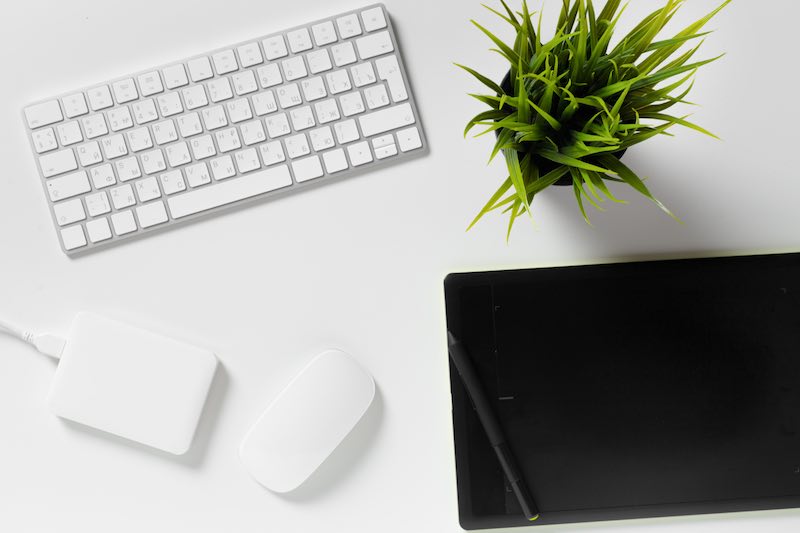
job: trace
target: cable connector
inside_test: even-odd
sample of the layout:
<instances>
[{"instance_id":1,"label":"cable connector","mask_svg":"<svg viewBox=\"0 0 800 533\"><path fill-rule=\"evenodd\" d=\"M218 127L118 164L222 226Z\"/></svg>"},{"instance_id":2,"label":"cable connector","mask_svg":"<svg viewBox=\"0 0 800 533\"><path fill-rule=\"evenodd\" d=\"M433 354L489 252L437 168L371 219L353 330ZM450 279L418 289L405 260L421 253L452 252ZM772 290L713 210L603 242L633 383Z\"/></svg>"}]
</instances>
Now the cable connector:
<instances>
[{"instance_id":1,"label":"cable connector","mask_svg":"<svg viewBox=\"0 0 800 533\"><path fill-rule=\"evenodd\" d=\"M41 334L33 337L30 343L41 353L56 359L59 359L63 351L66 341L64 338L51 334Z\"/></svg>"},{"instance_id":2,"label":"cable connector","mask_svg":"<svg viewBox=\"0 0 800 533\"><path fill-rule=\"evenodd\" d=\"M52 358L59 359L66 343L66 339L52 334L36 334L32 332L24 330L10 323L0 320L0 333L5 333L18 338L23 341L35 347L39 352Z\"/></svg>"}]
</instances>

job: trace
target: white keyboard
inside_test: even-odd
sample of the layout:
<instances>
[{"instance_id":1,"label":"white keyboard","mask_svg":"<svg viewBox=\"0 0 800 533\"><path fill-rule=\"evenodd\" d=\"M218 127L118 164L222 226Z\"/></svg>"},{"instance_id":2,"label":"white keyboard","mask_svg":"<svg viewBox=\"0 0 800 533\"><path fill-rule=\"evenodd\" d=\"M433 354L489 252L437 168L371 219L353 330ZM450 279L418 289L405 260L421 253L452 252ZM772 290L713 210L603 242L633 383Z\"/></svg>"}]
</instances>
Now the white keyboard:
<instances>
[{"instance_id":1,"label":"white keyboard","mask_svg":"<svg viewBox=\"0 0 800 533\"><path fill-rule=\"evenodd\" d=\"M24 117L54 222L64 251L69 255L85 252L254 200L277 195L427 153L427 145L390 20L383 5L378 4L260 38L36 103L24 108Z\"/></svg>"}]
</instances>

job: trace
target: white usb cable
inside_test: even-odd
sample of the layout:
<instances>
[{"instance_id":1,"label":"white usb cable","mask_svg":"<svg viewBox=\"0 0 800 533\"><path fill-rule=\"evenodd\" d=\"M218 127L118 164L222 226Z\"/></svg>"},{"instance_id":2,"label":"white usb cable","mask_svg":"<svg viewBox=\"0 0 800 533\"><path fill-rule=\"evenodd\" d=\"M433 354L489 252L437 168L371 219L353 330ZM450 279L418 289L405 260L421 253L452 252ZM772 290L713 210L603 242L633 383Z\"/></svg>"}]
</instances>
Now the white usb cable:
<instances>
[{"instance_id":1,"label":"white usb cable","mask_svg":"<svg viewBox=\"0 0 800 533\"><path fill-rule=\"evenodd\" d=\"M50 334L39 334L29 331L23 329L0 318L0 333L4 333L16 337L25 342L32 345L40 352L56 359L60 358L62 352L65 344L65 339L56 335Z\"/></svg>"}]
</instances>

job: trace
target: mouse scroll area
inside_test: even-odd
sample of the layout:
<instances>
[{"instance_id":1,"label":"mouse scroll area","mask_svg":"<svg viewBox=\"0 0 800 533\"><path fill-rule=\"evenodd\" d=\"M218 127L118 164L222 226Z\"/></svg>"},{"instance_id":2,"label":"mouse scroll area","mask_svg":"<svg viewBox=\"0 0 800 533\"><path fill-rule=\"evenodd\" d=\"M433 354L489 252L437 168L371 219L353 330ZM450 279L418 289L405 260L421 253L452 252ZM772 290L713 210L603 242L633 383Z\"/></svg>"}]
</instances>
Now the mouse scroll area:
<instances>
[{"instance_id":1,"label":"mouse scroll area","mask_svg":"<svg viewBox=\"0 0 800 533\"><path fill-rule=\"evenodd\" d=\"M300 486L325 460L351 431L372 403L375 393L374 379L349 354L338 350L329 350L318 355L284 388L262 414L243 440L239 451L241 460L254 479L270 490L281 493L289 492Z\"/></svg>"}]
</instances>

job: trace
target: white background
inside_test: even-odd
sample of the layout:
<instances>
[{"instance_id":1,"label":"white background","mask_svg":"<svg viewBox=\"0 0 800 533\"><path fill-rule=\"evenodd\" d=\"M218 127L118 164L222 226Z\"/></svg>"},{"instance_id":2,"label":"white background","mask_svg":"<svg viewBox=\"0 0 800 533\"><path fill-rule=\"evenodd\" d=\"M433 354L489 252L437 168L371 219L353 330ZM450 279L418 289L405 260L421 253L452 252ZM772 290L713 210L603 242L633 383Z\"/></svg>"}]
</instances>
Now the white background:
<instances>
[{"instance_id":1,"label":"white background","mask_svg":"<svg viewBox=\"0 0 800 533\"><path fill-rule=\"evenodd\" d=\"M682 226L627 190L618 189L632 204L592 214L593 228L581 221L571 190L550 190L536 199L534 224L522 219L507 245L504 218L494 215L467 234L463 229L505 176L501 163L485 166L492 139L462 140L463 124L482 107L464 95L480 87L451 63L464 62L500 79L504 65L467 19L477 17L496 29L503 27L474 0L388 1L432 149L427 158L214 218L76 260L68 260L59 249L20 117L20 109L29 102L357 7L353 1L162 1L45 0L4 4L0 26L0 170L0 314L36 329L65 332L74 313L83 309L103 313L209 347L217 352L224 368L216 382L192 452L177 459L58 420L43 405L55 364L11 339L0 340L0 531L119 532L163 531L220 532L458 532L442 289L447 272L644 258L797 250L800 238L797 124L795 36L785 23L800 17L800 4L786 0L735 2L710 25L719 30L706 41L704 58L727 50L727 57L701 72L691 99L704 105L693 110L695 120L721 135L723 143L686 130L630 150L625 161L648 178L651 189L684 220ZM241 437L283 384L318 351L337 346L357 356L376 377L380 397L361 425L305 487L288 497L269 493L250 479L235 455ZM796 531L800 526L800 511L786 511L554 527L543 531L637 532ZM672 25L676 30L715 6L715 0L691 0ZM635 0L626 19L638 21L662 2ZM552 21L561 2L549 1L547 21Z\"/></svg>"}]
</instances>

